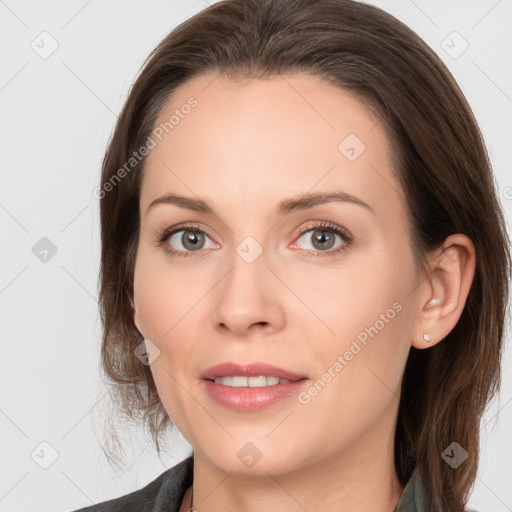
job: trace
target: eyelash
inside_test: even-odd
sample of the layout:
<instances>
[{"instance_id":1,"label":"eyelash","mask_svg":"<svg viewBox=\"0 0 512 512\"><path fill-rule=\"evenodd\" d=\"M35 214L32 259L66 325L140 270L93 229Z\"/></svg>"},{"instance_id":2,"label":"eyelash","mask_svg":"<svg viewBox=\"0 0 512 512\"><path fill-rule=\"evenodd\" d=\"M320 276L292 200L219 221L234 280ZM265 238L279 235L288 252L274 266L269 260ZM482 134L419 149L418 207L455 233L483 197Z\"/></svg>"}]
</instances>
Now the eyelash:
<instances>
[{"instance_id":1,"label":"eyelash","mask_svg":"<svg viewBox=\"0 0 512 512\"><path fill-rule=\"evenodd\" d=\"M296 238L299 239L306 233L317 230L324 231L331 231L340 236L344 243L336 249L327 251L309 250L304 250L307 256L314 257L333 256L347 249L353 243L353 236L349 231L335 224L325 221L320 221L308 226L304 228L298 233ZM188 251L174 250L166 243L171 236L181 231L189 231L198 232L206 235L210 238L212 238L207 232L200 228L197 224L190 223L177 226L173 228L166 229L157 239L156 245L163 248L169 255L187 258L194 257L196 252L204 252L202 251Z\"/></svg>"}]
</instances>

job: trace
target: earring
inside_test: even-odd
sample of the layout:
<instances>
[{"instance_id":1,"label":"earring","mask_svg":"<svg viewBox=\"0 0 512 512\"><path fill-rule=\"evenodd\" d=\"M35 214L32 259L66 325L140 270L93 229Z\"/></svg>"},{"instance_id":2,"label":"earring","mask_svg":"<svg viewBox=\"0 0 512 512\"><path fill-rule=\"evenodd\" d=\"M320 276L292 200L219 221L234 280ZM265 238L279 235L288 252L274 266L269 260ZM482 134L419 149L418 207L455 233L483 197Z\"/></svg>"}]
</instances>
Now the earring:
<instances>
[{"instance_id":1,"label":"earring","mask_svg":"<svg viewBox=\"0 0 512 512\"><path fill-rule=\"evenodd\" d=\"M427 308L440 304L440 300L438 299L433 299L426 305L426 309Z\"/></svg>"},{"instance_id":2,"label":"earring","mask_svg":"<svg viewBox=\"0 0 512 512\"><path fill-rule=\"evenodd\" d=\"M427 333L426 332L423 336L423 338L426 342L430 342L431 340L431 338L429 334Z\"/></svg>"}]
</instances>

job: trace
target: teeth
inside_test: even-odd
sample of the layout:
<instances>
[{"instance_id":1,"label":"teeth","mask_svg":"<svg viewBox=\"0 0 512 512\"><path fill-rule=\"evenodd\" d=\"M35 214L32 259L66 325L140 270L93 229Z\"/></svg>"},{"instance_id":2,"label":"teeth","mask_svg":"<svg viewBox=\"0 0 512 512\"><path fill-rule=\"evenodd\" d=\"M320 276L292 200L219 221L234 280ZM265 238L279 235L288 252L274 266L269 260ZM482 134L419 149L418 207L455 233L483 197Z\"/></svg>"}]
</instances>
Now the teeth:
<instances>
[{"instance_id":1,"label":"teeth","mask_svg":"<svg viewBox=\"0 0 512 512\"><path fill-rule=\"evenodd\" d=\"M290 380L284 379L279 379L278 377L268 376L270 377L262 376L253 376L249 377L243 376L228 376L224 377L219 377L215 378L214 382L225 386L234 387L265 387L279 384L288 383L290 382Z\"/></svg>"}]
</instances>

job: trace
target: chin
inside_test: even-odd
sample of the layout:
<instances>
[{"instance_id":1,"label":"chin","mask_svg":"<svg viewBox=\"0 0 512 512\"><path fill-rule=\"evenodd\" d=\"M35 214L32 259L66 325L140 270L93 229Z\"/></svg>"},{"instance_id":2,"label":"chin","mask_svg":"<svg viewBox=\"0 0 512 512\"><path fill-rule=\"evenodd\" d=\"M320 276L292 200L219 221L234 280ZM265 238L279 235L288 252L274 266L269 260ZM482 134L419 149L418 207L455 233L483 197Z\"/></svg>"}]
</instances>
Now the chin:
<instances>
[{"instance_id":1,"label":"chin","mask_svg":"<svg viewBox=\"0 0 512 512\"><path fill-rule=\"evenodd\" d=\"M245 442L235 443L224 450L212 452L208 450L203 453L215 467L227 473L231 473L240 475L261 476L268 476L269 474L276 476L288 473L301 468L306 462L306 457L300 457L297 450L299 443L294 443L295 446L290 446L288 451L273 445L267 441L264 448L256 442L247 441Z\"/></svg>"}]
</instances>

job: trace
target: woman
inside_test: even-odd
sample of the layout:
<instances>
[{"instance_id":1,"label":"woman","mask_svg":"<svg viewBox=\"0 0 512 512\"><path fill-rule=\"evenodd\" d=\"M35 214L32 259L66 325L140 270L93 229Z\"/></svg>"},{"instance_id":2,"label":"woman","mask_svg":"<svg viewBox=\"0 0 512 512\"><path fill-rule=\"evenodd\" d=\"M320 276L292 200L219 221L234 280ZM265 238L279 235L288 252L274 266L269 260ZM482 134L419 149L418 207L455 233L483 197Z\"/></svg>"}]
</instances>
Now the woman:
<instances>
[{"instance_id":1,"label":"woman","mask_svg":"<svg viewBox=\"0 0 512 512\"><path fill-rule=\"evenodd\" d=\"M214 4L177 27L153 52L130 92L104 159L100 190L102 236L101 299L104 328L102 359L105 371L118 388L119 403L132 417L141 413L158 447L166 427L174 424L193 447L193 455L136 492L81 510L216 511L220 510L271 511L320 510L463 511L478 468L480 419L498 386L510 272L508 239L486 150L469 104L443 63L414 32L378 8L349 0L228 0Z\"/></svg>"}]
</instances>

